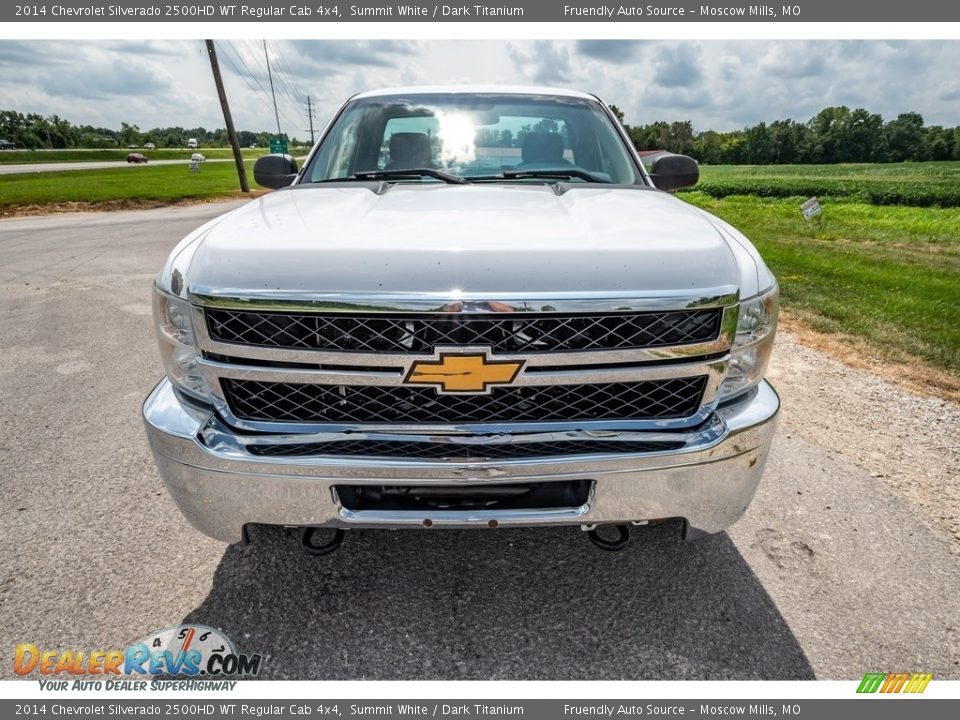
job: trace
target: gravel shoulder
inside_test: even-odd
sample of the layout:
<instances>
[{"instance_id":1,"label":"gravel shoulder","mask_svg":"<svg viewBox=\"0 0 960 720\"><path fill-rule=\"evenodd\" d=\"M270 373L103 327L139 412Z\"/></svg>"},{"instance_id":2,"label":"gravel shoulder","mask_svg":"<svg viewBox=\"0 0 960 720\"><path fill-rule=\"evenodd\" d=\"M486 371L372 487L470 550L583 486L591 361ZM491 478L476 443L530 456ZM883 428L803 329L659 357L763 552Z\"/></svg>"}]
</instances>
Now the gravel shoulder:
<instances>
[{"instance_id":1,"label":"gravel shoulder","mask_svg":"<svg viewBox=\"0 0 960 720\"><path fill-rule=\"evenodd\" d=\"M789 333L781 332L777 339L769 377L782 397L784 430L821 446L865 470L877 481L922 510L929 525L945 533L960 544L960 409L947 400L919 395L900 388L870 371L851 367L817 350L801 344Z\"/></svg>"}]
</instances>

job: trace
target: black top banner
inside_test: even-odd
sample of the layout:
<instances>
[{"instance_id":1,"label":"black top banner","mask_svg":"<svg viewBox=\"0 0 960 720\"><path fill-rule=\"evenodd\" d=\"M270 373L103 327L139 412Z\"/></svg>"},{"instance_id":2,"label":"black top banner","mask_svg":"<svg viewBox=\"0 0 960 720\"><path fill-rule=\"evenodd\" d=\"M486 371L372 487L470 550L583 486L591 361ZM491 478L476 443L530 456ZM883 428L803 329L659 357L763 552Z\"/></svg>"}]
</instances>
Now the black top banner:
<instances>
[{"instance_id":1,"label":"black top banner","mask_svg":"<svg viewBox=\"0 0 960 720\"><path fill-rule=\"evenodd\" d=\"M63 0L26 4L4 4L0 9L0 22L285 22L308 23L377 22L581 22L636 23L661 22L960 22L960 3L946 3L941 0L912 0L908 2L893 0L792 0L761 3L733 2L664 1L647 4L621 4L596 1L530 0L477 4L445 4L433 2L387 2L376 0L350 3L324 0L249 0L245 2L181 3L172 4L127 0L100 2L93 0Z\"/></svg>"}]
</instances>

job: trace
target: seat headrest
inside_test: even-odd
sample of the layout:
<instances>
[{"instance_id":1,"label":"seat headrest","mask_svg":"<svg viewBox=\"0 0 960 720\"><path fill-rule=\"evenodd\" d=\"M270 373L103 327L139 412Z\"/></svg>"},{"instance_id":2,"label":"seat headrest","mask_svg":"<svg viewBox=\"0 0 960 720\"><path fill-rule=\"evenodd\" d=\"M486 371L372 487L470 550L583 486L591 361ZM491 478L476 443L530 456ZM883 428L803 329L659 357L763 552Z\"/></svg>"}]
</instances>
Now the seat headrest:
<instances>
[{"instance_id":1,"label":"seat headrest","mask_svg":"<svg viewBox=\"0 0 960 720\"><path fill-rule=\"evenodd\" d=\"M401 132L392 134L389 144L390 162L387 169L413 169L433 166L430 139L425 133L409 132Z\"/></svg>"},{"instance_id":2,"label":"seat headrest","mask_svg":"<svg viewBox=\"0 0 960 720\"><path fill-rule=\"evenodd\" d=\"M521 155L523 163L563 163L564 142L561 134L542 131L534 131L527 134L524 138L522 145Z\"/></svg>"}]
</instances>

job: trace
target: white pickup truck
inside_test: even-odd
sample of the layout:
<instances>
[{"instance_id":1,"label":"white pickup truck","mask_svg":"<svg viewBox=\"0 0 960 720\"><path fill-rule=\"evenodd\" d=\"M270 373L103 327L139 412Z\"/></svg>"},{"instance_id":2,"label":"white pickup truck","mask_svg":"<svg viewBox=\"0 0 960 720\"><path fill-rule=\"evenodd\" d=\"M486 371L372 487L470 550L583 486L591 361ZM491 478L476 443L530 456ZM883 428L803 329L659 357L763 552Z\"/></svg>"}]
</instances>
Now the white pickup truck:
<instances>
[{"instance_id":1,"label":"white pickup truck","mask_svg":"<svg viewBox=\"0 0 960 720\"><path fill-rule=\"evenodd\" d=\"M778 284L752 245L735 228L669 194L697 183L698 166L691 158L665 154L647 172L611 111L593 95L540 88L457 87L384 90L354 96L340 109L300 169L290 156L271 155L256 162L255 178L276 190L195 230L174 249L154 284L155 321L166 375L143 405L147 432L161 474L183 514L200 531L228 542L244 541L251 523L300 527L305 548L316 555L334 550L350 528L486 528L561 525L581 526L602 549L620 549L628 541L630 525L680 518L687 538L721 531L740 518L755 493L768 453L780 400L764 378L777 324Z\"/></svg>"}]
</instances>

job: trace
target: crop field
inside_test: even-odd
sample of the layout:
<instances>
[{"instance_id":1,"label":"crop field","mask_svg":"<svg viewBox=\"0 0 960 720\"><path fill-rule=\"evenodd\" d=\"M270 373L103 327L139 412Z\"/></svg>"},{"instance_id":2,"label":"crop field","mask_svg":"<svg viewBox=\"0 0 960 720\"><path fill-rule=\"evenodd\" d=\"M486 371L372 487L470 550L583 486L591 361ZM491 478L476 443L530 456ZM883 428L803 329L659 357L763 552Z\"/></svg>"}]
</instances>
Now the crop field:
<instances>
[{"instance_id":1,"label":"crop field","mask_svg":"<svg viewBox=\"0 0 960 720\"><path fill-rule=\"evenodd\" d=\"M754 242L781 282L782 308L814 330L865 341L879 359L919 359L955 380L960 377L960 324L955 313L960 304L960 208L954 200L960 180L960 163L919 163L898 165L758 167L703 167L704 184L682 195L683 199L718 215L740 229ZM896 205L864 200L884 186L888 194L895 185L915 202ZM799 206L810 195L819 196L824 214L810 221L803 220Z\"/></svg>"},{"instance_id":2,"label":"crop field","mask_svg":"<svg viewBox=\"0 0 960 720\"><path fill-rule=\"evenodd\" d=\"M922 162L917 163L810 165L746 166L702 166L698 191L717 198L733 195L748 195L777 198L799 196L814 196L839 198L876 205L901 205L921 207L960 207L960 162Z\"/></svg>"}]
</instances>

